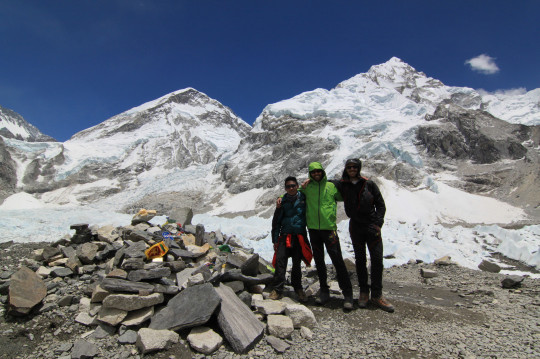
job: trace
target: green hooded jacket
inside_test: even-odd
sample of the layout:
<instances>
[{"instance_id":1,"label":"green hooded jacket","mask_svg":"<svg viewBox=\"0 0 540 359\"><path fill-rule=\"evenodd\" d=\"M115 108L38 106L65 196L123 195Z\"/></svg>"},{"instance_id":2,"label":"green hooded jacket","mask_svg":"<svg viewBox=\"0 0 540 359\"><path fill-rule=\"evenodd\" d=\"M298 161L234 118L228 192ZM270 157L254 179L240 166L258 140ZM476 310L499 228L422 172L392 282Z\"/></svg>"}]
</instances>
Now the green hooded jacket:
<instances>
[{"instance_id":1,"label":"green hooded jacket","mask_svg":"<svg viewBox=\"0 0 540 359\"><path fill-rule=\"evenodd\" d=\"M308 172L310 183L302 191L306 196L306 217L308 229L325 230L337 230L336 219L337 206L336 201L343 201L343 200L335 185L327 180L326 174L322 166L319 162L313 162L309 164L309 172L315 169L319 169L323 170L323 176L320 182L316 182Z\"/></svg>"}]
</instances>

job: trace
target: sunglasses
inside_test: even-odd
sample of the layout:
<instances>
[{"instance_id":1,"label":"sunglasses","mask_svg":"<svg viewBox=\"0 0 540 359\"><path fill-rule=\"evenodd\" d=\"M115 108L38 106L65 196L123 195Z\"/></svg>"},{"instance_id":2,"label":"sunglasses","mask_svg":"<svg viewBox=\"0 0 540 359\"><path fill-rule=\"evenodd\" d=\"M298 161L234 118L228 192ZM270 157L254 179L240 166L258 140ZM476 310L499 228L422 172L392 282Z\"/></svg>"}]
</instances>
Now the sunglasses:
<instances>
[{"instance_id":1,"label":"sunglasses","mask_svg":"<svg viewBox=\"0 0 540 359\"><path fill-rule=\"evenodd\" d=\"M317 169L310 172L310 173L314 174L315 173L322 173L323 171L319 169Z\"/></svg>"},{"instance_id":2,"label":"sunglasses","mask_svg":"<svg viewBox=\"0 0 540 359\"><path fill-rule=\"evenodd\" d=\"M357 169L358 171L359 167L357 166L346 166L346 168L347 170L352 169Z\"/></svg>"},{"instance_id":3,"label":"sunglasses","mask_svg":"<svg viewBox=\"0 0 540 359\"><path fill-rule=\"evenodd\" d=\"M297 187L297 185L295 184L289 184L291 185L286 185L285 188L287 189L291 189Z\"/></svg>"}]
</instances>

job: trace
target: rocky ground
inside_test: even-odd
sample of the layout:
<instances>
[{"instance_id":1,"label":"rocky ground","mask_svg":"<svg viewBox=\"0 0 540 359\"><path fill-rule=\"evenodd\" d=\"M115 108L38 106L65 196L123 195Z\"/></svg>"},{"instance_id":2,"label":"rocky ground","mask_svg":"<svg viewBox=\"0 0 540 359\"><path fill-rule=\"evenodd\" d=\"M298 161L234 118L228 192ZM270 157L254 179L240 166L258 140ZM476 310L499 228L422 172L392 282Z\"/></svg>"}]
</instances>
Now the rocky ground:
<instances>
[{"instance_id":1,"label":"rocky ground","mask_svg":"<svg viewBox=\"0 0 540 359\"><path fill-rule=\"evenodd\" d=\"M291 346L282 353L278 353L267 341L267 335L247 354L235 354L227 343L207 358L269 358L276 357L299 358L525 358L540 357L540 279L525 278L519 288L503 289L500 285L504 275L463 268L454 264L442 265L416 263L385 269L385 293L396 309L395 313L387 313L372 307L345 312L342 308L342 297L336 294L327 306L322 307L315 305L313 297L308 304L319 324L312 329L312 338L308 339L296 329L286 342ZM0 358L71 358L74 341L83 338L97 344L99 348L98 358L118 359L123 358L202 358L206 356L193 351L186 342L188 331L179 333L184 341L165 351L142 355L133 344L118 345L119 333L97 336L90 328L73 321L79 309L77 304L62 306L60 302L46 310L37 310L27 317L14 317L7 315L4 305L7 300L5 294L0 297L2 301L0 324ZM16 244L0 243L0 263L3 274L16 270L25 259L31 257L32 250L44 246L39 243ZM77 296L90 296L84 280L73 278L55 280L58 297L63 293L73 293ZM421 269L434 271L438 276L427 279L420 276ZM306 281L315 281L314 276Z\"/></svg>"}]
</instances>

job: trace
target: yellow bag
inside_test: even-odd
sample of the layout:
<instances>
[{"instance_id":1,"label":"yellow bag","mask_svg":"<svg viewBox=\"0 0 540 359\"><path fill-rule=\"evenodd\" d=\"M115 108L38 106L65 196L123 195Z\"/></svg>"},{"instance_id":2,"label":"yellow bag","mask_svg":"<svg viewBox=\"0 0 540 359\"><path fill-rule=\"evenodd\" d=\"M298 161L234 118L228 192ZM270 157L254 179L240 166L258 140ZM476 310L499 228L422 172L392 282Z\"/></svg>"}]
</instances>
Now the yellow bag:
<instances>
[{"instance_id":1,"label":"yellow bag","mask_svg":"<svg viewBox=\"0 0 540 359\"><path fill-rule=\"evenodd\" d=\"M158 258L162 257L168 252L168 248L163 241L152 246L145 251L146 258L149 259Z\"/></svg>"}]
</instances>

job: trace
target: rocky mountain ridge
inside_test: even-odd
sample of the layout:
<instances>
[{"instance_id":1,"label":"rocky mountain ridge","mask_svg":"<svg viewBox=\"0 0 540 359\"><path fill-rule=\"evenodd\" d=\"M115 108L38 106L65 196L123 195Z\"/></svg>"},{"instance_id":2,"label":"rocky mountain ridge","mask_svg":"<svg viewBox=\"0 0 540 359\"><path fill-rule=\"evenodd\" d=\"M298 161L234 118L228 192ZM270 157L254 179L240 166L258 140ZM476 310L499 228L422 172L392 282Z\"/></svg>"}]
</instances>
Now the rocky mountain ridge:
<instances>
[{"instance_id":1,"label":"rocky mountain ridge","mask_svg":"<svg viewBox=\"0 0 540 359\"><path fill-rule=\"evenodd\" d=\"M104 204L128 211L138 207L170 209L176 204L160 201L172 193L199 212L212 211L217 214L268 215L268 206L280 191L280 184L285 174L305 178L308 163L315 160L323 163L330 178L340 175L345 158L355 156L364 160L363 174L371 177L388 179L411 191L435 190L438 182L473 193L494 197L524 209L530 217L527 221L535 224L540 216L540 196L535 190L540 182L538 159L540 108L534 101L538 89L514 96L487 95L469 88L451 87L416 70L399 59L393 58L386 63L374 66L369 71L342 82L331 90L317 89L265 107L251 128L222 104L191 88L178 91L125 112L89 129L80 132L64 143L33 144L5 137L0 146L0 154L3 158L0 177L6 186L2 197L21 190L30 193L49 204ZM226 200L248 191L259 191L254 209L247 211L227 208ZM517 103L527 104L525 111L518 112Z\"/></svg>"}]
</instances>

